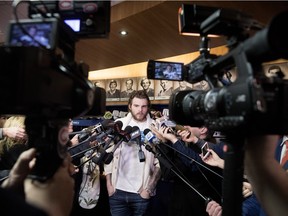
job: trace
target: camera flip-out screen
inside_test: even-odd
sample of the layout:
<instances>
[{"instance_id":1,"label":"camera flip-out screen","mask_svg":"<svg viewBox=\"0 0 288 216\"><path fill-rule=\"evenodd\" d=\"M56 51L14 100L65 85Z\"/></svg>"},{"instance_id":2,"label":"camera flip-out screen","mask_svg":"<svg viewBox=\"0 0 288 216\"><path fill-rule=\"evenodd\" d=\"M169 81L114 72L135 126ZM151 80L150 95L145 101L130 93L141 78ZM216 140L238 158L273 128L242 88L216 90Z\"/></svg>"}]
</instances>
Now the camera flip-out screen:
<instances>
[{"instance_id":1,"label":"camera flip-out screen","mask_svg":"<svg viewBox=\"0 0 288 216\"><path fill-rule=\"evenodd\" d=\"M182 63L176 62L172 62L158 61L150 60L148 61L147 72L147 76L149 79L168 80L182 81L183 80L184 64Z\"/></svg>"},{"instance_id":2,"label":"camera flip-out screen","mask_svg":"<svg viewBox=\"0 0 288 216\"><path fill-rule=\"evenodd\" d=\"M41 19L42 20L22 20L18 22L12 21L10 23L8 34L6 38L6 44L10 46L34 46L38 47L42 46L48 49L54 49L56 45L57 21L56 19L49 19L45 20Z\"/></svg>"}]
</instances>

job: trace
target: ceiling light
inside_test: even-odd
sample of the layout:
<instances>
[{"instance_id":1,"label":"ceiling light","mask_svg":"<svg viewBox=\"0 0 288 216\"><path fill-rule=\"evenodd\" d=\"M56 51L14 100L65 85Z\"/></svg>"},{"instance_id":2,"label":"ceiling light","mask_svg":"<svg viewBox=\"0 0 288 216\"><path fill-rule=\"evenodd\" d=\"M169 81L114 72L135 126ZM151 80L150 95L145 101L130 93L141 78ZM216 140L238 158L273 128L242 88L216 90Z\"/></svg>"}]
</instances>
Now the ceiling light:
<instances>
[{"instance_id":1,"label":"ceiling light","mask_svg":"<svg viewBox=\"0 0 288 216\"><path fill-rule=\"evenodd\" d=\"M128 32L124 30L120 31L120 33L119 31L120 35L125 36L129 33Z\"/></svg>"}]
</instances>

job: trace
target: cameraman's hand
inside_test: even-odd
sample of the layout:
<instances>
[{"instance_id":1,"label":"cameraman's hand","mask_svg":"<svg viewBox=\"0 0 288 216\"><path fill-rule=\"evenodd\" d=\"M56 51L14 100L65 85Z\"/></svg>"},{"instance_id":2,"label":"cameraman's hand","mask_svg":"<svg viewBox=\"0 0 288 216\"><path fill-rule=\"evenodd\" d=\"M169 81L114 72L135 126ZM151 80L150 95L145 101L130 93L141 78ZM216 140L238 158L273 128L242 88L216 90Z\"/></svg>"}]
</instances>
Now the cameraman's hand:
<instances>
[{"instance_id":1,"label":"cameraman's hand","mask_svg":"<svg viewBox=\"0 0 288 216\"><path fill-rule=\"evenodd\" d=\"M36 153L36 149L32 148L30 149L25 151L21 154L11 170L9 174L9 178L4 181L2 185L3 188L7 188L16 190L21 193L25 192L24 191L24 186L23 184L25 179L30 172L33 165L33 157L34 159Z\"/></svg>"},{"instance_id":2,"label":"cameraman's hand","mask_svg":"<svg viewBox=\"0 0 288 216\"><path fill-rule=\"evenodd\" d=\"M71 176L74 172L74 167L71 162L71 157L68 157L63 160L63 164L59 167L57 171L52 178L43 183L30 179L25 179L25 187L26 201L32 205L44 210L50 215L57 216L68 216L70 213L72 208L74 193L74 180Z\"/></svg>"}]
</instances>

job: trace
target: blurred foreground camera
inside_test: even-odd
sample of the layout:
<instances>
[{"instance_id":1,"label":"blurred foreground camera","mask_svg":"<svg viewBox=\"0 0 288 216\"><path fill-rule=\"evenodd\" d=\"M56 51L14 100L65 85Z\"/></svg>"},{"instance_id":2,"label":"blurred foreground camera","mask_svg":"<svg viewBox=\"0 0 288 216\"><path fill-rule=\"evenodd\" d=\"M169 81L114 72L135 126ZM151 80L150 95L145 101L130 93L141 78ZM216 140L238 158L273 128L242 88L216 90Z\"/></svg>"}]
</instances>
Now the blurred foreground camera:
<instances>
[{"instance_id":1,"label":"blurred foreground camera","mask_svg":"<svg viewBox=\"0 0 288 216\"><path fill-rule=\"evenodd\" d=\"M74 61L75 51L75 45L79 38L102 38L108 36L110 23L110 1L68 1L70 6L63 9L63 1L29 1L29 14L32 19L19 20L17 14L18 1L13 3L16 19L10 22L4 47L0 47L1 70L0 75L2 83L0 87L2 94L2 99L0 103L0 114L25 115L26 119L25 125L28 136L28 145L37 149L36 165L31 176L38 180L44 181L51 177L57 169L66 155L68 119L84 115L93 107L99 107L91 114L96 115L103 115L105 104L105 91L94 87L88 79L89 66L82 62L78 63ZM73 18L80 20L80 28L76 30L67 25L67 21ZM90 24L83 25L83 20L87 20L89 16Z\"/></svg>"}]
</instances>

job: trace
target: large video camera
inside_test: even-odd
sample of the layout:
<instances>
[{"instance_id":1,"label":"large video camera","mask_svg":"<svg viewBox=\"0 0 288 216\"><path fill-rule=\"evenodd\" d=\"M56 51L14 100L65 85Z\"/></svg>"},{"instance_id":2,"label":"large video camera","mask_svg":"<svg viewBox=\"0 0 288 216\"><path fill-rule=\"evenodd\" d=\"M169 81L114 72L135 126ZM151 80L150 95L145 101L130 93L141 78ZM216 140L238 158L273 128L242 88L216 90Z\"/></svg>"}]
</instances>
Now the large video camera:
<instances>
[{"instance_id":1,"label":"large video camera","mask_svg":"<svg viewBox=\"0 0 288 216\"><path fill-rule=\"evenodd\" d=\"M198 31L201 39L200 44L200 56L190 63L186 65L174 62L148 61L147 76L151 79L170 79L159 72L163 65L171 64L180 70L174 70L173 80L184 80L193 84L205 79L210 84L210 90L206 91L194 90L176 92L170 97L169 108L170 118L179 124L195 126L201 126L205 125L212 129L224 131L238 131L243 133L274 134L288 133L288 111L288 82L281 77L269 77L265 75L263 68L265 62L288 58L288 45L287 38L288 34L283 28L288 20L288 10L275 16L267 27L261 29L261 25L246 15L237 11L224 9L200 7L184 4L179 12L180 30L187 33ZM227 37L229 51L220 57L209 53L208 41L209 35L223 35ZM232 70L236 70L236 80L232 82L227 75ZM252 35L252 30L256 30Z\"/></svg>"},{"instance_id":2,"label":"large video camera","mask_svg":"<svg viewBox=\"0 0 288 216\"><path fill-rule=\"evenodd\" d=\"M29 147L35 147L38 151L34 177L41 180L45 180L53 175L66 154L66 138L67 132L62 128L68 125L68 119L85 115L95 104L99 107L94 115L103 115L105 104L103 98L106 92L94 87L88 79L89 66L82 62L78 63L74 61L75 49L75 43L82 38L101 38L108 37L110 28L110 1L63 1L29 1L28 14L31 19L19 20L17 13L18 0L13 2L15 20L11 21L7 33L5 45L0 48L1 69L0 76L1 82L0 89L2 97L0 104L0 114L25 115L26 119L25 125L29 139L28 143Z\"/></svg>"}]
</instances>

